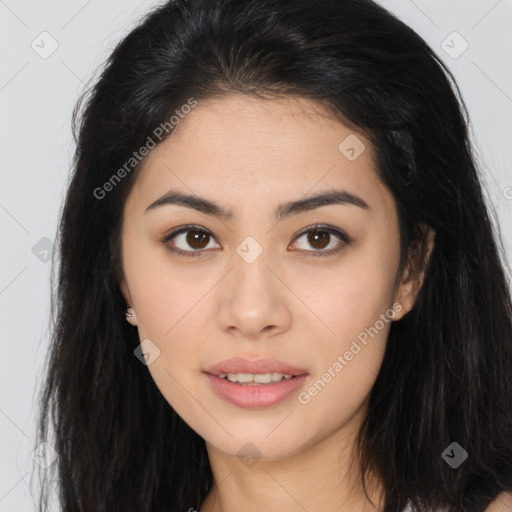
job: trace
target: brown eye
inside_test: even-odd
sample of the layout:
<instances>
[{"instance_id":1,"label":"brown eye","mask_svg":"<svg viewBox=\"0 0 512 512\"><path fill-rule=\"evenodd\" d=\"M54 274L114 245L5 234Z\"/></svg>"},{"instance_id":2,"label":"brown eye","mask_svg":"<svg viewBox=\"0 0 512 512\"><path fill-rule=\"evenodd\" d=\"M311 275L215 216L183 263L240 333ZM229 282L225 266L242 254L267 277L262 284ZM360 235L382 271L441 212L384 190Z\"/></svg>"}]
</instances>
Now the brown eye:
<instances>
[{"instance_id":1,"label":"brown eye","mask_svg":"<svg viewBox=\"0 0 512 512\"><path fill-rule=\"evenodd\" d=\"M334 228L326 226L315 226L302 233L295 239L294 244L301 252L308 253L313 256L327 256L338 252L342 250L344 246L348 244L350 240L348 236L343 232ZM305 238L305 243L299 243L300 240ZM336 244L336 237L338 241ZM329 250L323 250L327 248Z\"/></svg>"},{"instance_id":2,"label":"brown eye","mask_svg":"<svg viewBox=\"0 0 512 512\"><path fill-rule=\"evenodd\" d=\"M350 238L341 230L328 226L313 226L295 238L293 244L298 246L299 251L312 256L327 256L339 252L350 242ZM208 247L214 239L213 235L207 230L193 226L184 226L179 229L166 235L162 241L170 251L180 255L189 256L199 256L207 252L207 249L218 248L223 248L219 246ZM299 242L302 238L306 239L306 247L302 247Z\"/></svg>"},{"instance_id":3,"label":"brown eye","mask_svg":"<svg viewBox=\"0 0 512 512\"><path fill-rule=\"evenodd\" d=\"M185 238L186 243L191 247L195 249L204 249L207 245L208 240L209 242L210 234L200 231L191 231L193 230L187 232L187 236Z\"/></svg>"},{"instance_id":4,"label":"brown eye","mask_svg":"<svg viewBox=\"0 0 512 512\"><path fill-rule=\"evenodd\" d=\"M330 234L326 231L310 231L307 238L309 243L316 249L324 249L328 244L330 240Z\"/></svg>"},{"instance_id":5,"label":"brown eye","mask_svg":"<svg viewBox=\"0 0 512 512\"><path fill-rule=\"evenodd\" d=\"M199 229L192 226L186 226L167 235L162 241L173 252L183 255L194 256L202 254L206 250L213 247L208 247L213 237L209 232L203 229ZM212 248L220 248L215 246Z\"/></svg>"}]
</instances>

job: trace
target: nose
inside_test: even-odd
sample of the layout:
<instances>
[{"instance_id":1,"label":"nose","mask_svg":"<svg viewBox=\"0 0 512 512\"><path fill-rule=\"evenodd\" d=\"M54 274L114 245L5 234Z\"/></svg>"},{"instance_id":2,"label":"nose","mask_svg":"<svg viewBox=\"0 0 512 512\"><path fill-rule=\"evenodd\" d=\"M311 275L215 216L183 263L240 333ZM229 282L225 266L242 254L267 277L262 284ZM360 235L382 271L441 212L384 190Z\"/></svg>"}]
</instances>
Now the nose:
<instances>
[{"instance_id":1,"label":"nose","mask_svg":"<svg viewBox=\"0 0 512 512\"><path fill-rule=\"evenodd\" d=\"M263 337L274 336L289 329L292 321L291 305L293 296L286 284L286 277L280 275L279 267L271 262L265 251L254 261L249 263L236 256L234 260L234 267L224 280L219 297L220 301L218 313L218 321L222 329L236 336L253 340Z\"/></svg>"}]
</instances>

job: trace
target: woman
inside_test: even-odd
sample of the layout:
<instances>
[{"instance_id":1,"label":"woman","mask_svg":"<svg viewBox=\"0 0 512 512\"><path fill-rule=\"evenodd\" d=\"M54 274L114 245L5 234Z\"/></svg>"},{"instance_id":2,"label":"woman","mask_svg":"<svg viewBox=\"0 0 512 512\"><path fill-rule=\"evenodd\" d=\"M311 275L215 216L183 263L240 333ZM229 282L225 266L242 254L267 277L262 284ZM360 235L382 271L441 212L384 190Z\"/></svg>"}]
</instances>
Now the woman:
<instances>
[{"instance_id":1,"label":"woman","mask_svg":"<svg viewBox=\"0 0 512 512\"><path fill-rule=\"evenodd\" d=\"M269 0L175 0L155 9L115 48L99 80L88 96L79 122L74 169L60 223L60 256L55 323L40 420L40 440L49 439L58 453L58 487L64 511L351 511L501 511L510 508L512 485L512 335L510 295L467 134L467 114L450 73L418 34L370 0L317 1Z\"/></svg>"}]
</instances>

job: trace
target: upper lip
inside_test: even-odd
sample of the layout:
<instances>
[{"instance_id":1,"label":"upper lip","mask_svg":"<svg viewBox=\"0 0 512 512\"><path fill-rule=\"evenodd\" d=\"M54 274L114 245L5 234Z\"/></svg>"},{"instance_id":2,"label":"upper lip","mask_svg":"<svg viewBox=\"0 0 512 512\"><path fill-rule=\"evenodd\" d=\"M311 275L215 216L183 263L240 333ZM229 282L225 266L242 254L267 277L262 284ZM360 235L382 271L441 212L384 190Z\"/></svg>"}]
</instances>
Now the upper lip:
<instances>
[{"instance_id":1,"label":"upper lip","mask_svg":"<svg viewBox=\"0 0 512 512\"><path fill-rule=\"evenodd\" d=\"M221 373L248 373L255 374L278 373L293 375L297 376L308 373L306 370L295 367L287 363L273 359L261 359L252 361L241 357L236 357L224 360L212 366L205 370L206 373L217 375Z\"/></svg>"}]
</instances>

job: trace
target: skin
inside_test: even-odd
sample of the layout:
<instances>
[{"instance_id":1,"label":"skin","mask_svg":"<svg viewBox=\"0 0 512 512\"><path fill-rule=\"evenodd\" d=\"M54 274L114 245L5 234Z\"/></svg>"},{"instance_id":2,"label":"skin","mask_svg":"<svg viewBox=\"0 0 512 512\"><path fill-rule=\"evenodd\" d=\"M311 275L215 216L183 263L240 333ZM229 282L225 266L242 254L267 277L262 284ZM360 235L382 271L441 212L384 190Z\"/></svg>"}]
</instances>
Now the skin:
<instances>
[{"instance_id":1,"label":"skin","mask_svg":"<svg viewBox=\"0 0 512 512\"><path fill-rule=\"evenodd\" d=\"M171 136L149 154L126 202L123 214L122 253L124 276L119 287L136 314L127 320L138 329L141 341L149 338L161 353L147 368L164 397L190 427L205 439L216 485L203 503L199 512L243 511L289 512L311 510L356 512L382 510L381 487L377 475L372 476L369 492L375 507L363 496L354 449L354 438L367 410L369 394L381 365L391 322L398 320L413 307L422 276L399 275L399 237L397 211L393 196L377 176L370 142L361 134L356 135L367 147L357 159L351 162L337 148L352 130L332 118L314 101L295 98L260 100L234 95L199 103L174 130ZM400 310L307 405L299 402L297 393L271 407L252 410L234 406L216 395L203 371L210 366L232 356L276 358L306 370L310 375L301 392L316 382L351 345L358 335L377 321L397 303ZM370 208L336 204L293 215L276 223L273 216L278 205L330 189L343 189L363 199ZM232 209L235 215L229 221L179 205L165 205L145 212L146 207L172 189L205 197ZM316 246L298 232L317 223L327 224L346 232L351 240L344 244L335 234ZM184 234L162 244L165 234L185 224L194 224L212 234L203 244L188 245ZM248 235L256 239L263 252L251 264L242 259L235 250ZM248 441L257 447L261 457L250 467L236 456ZM167 249L174 244L183 250L204 252L198 257L179 256ZM339 253L321 257L312 255L342 245ZM429 231L428 250L433 248L433 233Z\"/></svg>"}]
</instances>

